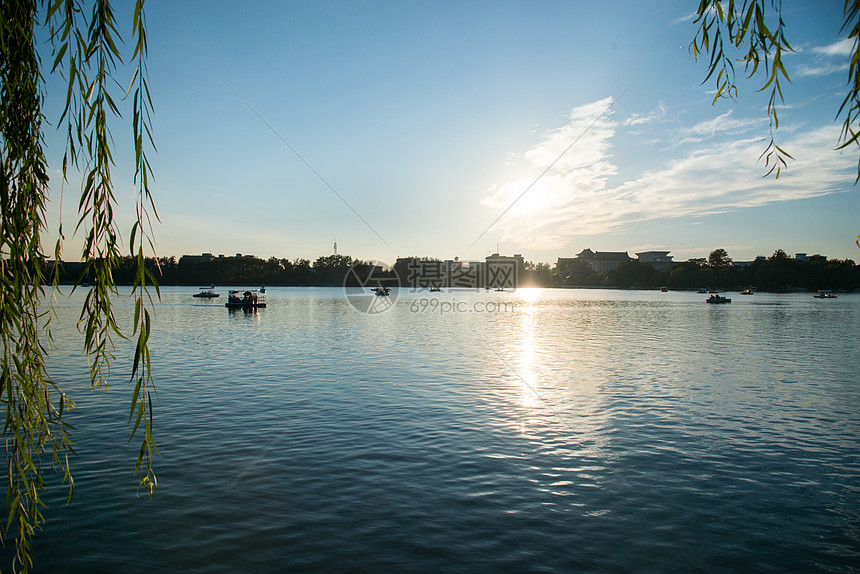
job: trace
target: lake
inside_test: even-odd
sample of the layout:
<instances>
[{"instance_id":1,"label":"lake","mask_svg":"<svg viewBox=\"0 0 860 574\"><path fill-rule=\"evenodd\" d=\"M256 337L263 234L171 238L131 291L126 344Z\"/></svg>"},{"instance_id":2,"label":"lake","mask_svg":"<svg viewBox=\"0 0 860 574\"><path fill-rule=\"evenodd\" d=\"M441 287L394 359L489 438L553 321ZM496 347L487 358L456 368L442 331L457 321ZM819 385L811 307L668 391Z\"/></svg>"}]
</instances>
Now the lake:
<instances>
[{"instance_id":1,"label":"lake","mask_svg":"<svg viewBox=\"0 0 860 574\"><path fill-rule=\"evenodd\" d=\"M35 541L35 572L456 572L665 571L856 572L860 561L860 392L858 337L860 294L819 301L810 294L731 294L731 305L705 305L705 295L688 292L541 289L504 292L453 290L440 293L394 291L387 311L362 314L340 288L269 288L267 309L230 311L221 299L195 300L193 287L165 287L156 306L151 346L156 384L155 433L162 456L155 461L160 489L152 500L137 495L133 469L139 442L128 443L129 347L119 344L109 392L90 391L81 337L74 328L84 294L60 298L50 370L78 406L70 413L79 455L72 461L77 491L67 507L63 488L52 488L46 528ZM129 325L131 301L122 296L117 313Z\"/></svg>"}]
</instances>

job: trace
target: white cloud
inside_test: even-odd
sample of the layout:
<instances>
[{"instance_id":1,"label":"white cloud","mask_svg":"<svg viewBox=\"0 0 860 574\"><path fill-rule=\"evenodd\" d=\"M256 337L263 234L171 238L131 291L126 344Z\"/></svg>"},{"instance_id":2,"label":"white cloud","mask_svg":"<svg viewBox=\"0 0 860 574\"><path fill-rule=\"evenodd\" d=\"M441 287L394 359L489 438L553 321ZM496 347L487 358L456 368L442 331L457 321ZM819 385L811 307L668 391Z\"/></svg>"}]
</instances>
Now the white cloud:
<instances>
[{"instance_id":1,"label":"white cloud","mask_svg":"<svg viewBox=\"0 0 860 574\"><path fill-rule=\"evenodd\" d=\"M611 113L610 107L614 100L610 97L595 102L574 108L569 115L569 122L560 128L547 132L539 143L525 153L525 159L535 166L546 168L552 165L553 169L567 171L592 166L608 153L609 139L615 132L615 123L609 120Z\"/></svg>"},{"instance_id":2,"label":"white cloud","mask_svg":"<svg viewBox=\"0 0 860 574\"><path fill-rule=\"evenodd\" d=\"M849 67L849 59L855 46L855 41L849 38L845 38L831 44L824 46L814 47L809 51L816 56L815 63L798 67L793 76L797 78L808 77L820 77L842 72L846 71ZM844 60L838 64L831 61L826 61L831 58L836 58Z\"/></svg>"},{"instance_id":3,"label":"white cloud","mask_svg":"<svg viewBox=\"0 0 860 574\"><path fill-rule=\"evenodd\" d=\"M609 179L619 173L610 153L616 125L605 116L547 174L535 181L542 169L570 144L571 136L580 132L606 104L602 101L575 109L567 125L546 135L543 141L524 154L534 167L534 177L496 185L480 203L500 213L509 206L532 184L531 188L498 223L503 242L516 244L524 249L559 249L571 243L575 238L622 230L626 224L653 219L689 217L720 213L782 201L814 197L850 188L856 170L855 157L832 151L838 136L838 127L828 127L796 134L780 144L796 158L777 180L763 177L766 170L763 160L756 162L764 147L760 138L720 140L704 146L677 148L689 150L665 167L648 171L613 188L608 187ZM730 112L719 118L693 126L685 131L709 136L745 132L755 121L730 119Z\"/></svg>"},{"instance_id":4,"label":"white cloud","mask_svg":"<svg viewBox=\"0 0 860 574\"><path fill-rule=\"evenodd\" d=\"M799 78L804 77L820 77L846 71L849 67L848 63L839 65L829 64L824 64L812 66L799 66L793 77Z\"/></svg>"},{"instance_id":5,"label":"white cloud","mask_svg":"<svg viewBox=\"0 0 860 574\"><path fill-rule=\"evenodd\" d=\"M812 48L811 51L816 54L832 57L850 57L850 56L855 44L855 40L846 38L826 46L816 47Z\"/></svg>"},{"instance_id":6,"label":"white cloud","mask_svg":"<svg viewBox=\"0 0 860 574\"><path fill-rule=\"evenodd\" d=\"M672 26L676 26L681 24L693 22L699 13L695 11L683 16L675 19L669 24Z\"/></svg>"},{"instance_id":7,"label":"white cloud","mask_svg":"<svg viewBox=\"0 0 860 574\"><path fill-rule=\"evenodd\" d=\"M556 209L568 207L573 197L585 198L592 197L605 189L607 179L617 173L617 167L610 162L610 143L617 125L610 119L609 106L613 103L611 97L572 109L567 124L546 134L541 141L523 154L533 173L530 177L493 186L480 203L500 212L510 208L505 217L508 222L517 222L526 234L517 231L518 243L524 246L534 246L528 235L550 224L559 224L552 215ZM540 239L541 246L553 241L545 236Z\"/></svg>"},{"instance_id":8,"label":"white cloud","mask_svg":"<svg viewBox=\"0 0 860 574\"><path fill-rule=\"evenodd\" d=\"M767 124L767 118L751 119L747 118L735 119L731 118L733 111L729 110L728 112L710 120L704 121L682 131L685 134L693 138L706 138L713 137L717 135L738 135L760 127Z\"/></svg>"},{"instance_id":9,"label":"white cloud","mask_svg":"<svg viewBox=\"0 0 860 574\"><path fill-rule=\"evenodd\" d=\"M648 115L633 114L623 122L625 126L636 126L664 120L667 113L664 105L661 101L658 105L657 109L652 111Z\"/></svg>"}]
</instances>

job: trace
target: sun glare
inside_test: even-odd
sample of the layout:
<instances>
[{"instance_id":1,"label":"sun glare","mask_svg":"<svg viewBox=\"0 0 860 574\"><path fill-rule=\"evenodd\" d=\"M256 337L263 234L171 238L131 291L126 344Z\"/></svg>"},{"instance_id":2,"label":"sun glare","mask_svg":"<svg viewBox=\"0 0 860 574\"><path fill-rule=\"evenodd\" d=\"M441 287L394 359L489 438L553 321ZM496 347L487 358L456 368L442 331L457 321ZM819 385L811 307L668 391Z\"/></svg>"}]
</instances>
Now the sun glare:
<instances>
[{"instance_id":1,"label":"sun glare","mask_svg":"<svg viewBox=\"0 0 860 574\"><path fill-rule=\"evenodd\" d=\"M517 293L521 301L530 305L523 311L530 312L534 311L530 304L537 302L541 297L544 290L545 289L539 288L525 287L527 288L518 288Z\"/></svg>"}]
</instances>

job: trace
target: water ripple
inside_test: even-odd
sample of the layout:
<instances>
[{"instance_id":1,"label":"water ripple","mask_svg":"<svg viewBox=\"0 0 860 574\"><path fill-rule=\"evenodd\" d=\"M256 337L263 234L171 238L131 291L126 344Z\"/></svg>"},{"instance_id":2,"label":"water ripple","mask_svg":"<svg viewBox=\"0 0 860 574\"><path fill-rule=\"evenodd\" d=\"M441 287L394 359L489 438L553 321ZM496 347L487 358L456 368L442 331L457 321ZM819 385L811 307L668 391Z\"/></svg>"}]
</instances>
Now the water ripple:
<instances>
[{"instance_id":1,"label":"water ripple","mask_svg":"<svg viewBox=\"0 0 860 574\"><path fill-rule=\"evenodd\" d=\"M76 353L82 341L74 330L58 332L50 369L79 405L72 413L80 455L74 462L78 494L69 506L62 506L63 490L55 484L46 528L36 541L36 572L405 571L685 571L856 571L860 544L860 387L855 337L831 335L857 332L860 299L847 295L826 307L808 297L758 294L754 300L711 310L696 294L544 290L539 293L453 293L460 301L497 301L499 294L517 303L515 312L441 315L411 312L406 292L390 312L373 317L355 312L336 289L270 289L270 306L253 313L230 313L220 305L194 304L186 288L166 288L157 310L152 346L158 394L155 429L163 457L157 461L160 489L153 501L135 497L134 444L127 444L128 386L119 374L107 394L86 390L86 362ZM76 317L79 296L60 309L61 317ZM130 357L131 349L120 347L119 366ZM121 320L132 308L118 305Z\"/></svg>"}]
</instances>

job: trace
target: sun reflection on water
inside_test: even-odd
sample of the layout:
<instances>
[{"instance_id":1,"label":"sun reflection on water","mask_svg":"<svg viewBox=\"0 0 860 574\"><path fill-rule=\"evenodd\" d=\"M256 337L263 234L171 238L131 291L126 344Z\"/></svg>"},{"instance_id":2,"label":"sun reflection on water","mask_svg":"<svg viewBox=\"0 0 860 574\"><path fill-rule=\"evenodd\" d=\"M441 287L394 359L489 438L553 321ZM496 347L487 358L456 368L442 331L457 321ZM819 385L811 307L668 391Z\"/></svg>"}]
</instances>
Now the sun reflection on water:
<instances>
[{"instance_id":1,"label":"sun reflection on water","mask_svg":"<svg viewBox=\"0 0 860 574\"><path fill-rule=\"evenodd\" d=\"M543 407L542 402L537 394L540 384L536 370L538 361L537 322L537 302L540 298L541 289L524 289L516 291L522 303L517 308L520 317L519 334L521 338L519 346L519 351L514 368L519 376L516 382L520 389L520 403L523 408L531 411ZM524 420L523 424L536 422L536 420Z\"/></svg>"}]
</instances>

